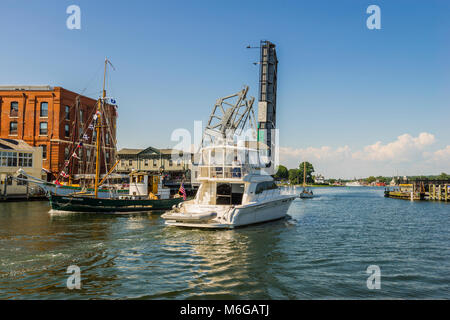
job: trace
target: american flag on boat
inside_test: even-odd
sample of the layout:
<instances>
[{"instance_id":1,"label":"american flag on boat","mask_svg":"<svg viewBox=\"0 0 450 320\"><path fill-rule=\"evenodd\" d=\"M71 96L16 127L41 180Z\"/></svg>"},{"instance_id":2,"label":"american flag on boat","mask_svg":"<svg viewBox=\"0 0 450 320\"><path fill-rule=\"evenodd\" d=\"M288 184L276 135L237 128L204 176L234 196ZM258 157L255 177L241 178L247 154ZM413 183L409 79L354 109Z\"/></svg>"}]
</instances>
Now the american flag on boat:
<instances>
[{"instance_id":1,"label":"american flag on boat","mask_svg":"<svg viewBox=\"0 0 450 320\"><path fill-rule=\"evenodd\" d=\"M183 196L183 200L186 200L186 193L185 189L183 185L183 184L182 182L178 192L182 194Z\"/></svg>"}]
</instances>

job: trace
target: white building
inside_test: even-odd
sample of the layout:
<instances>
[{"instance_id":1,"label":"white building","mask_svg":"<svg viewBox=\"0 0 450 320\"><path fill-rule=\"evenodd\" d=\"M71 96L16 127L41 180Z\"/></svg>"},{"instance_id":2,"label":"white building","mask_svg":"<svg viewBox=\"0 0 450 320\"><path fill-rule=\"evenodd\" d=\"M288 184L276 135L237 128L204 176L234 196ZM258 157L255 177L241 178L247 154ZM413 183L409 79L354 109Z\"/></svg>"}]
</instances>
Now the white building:
<instances>
[{"instance_id":1,"label":"white building","mask_svg":"<svg viewBox=\"0 0 450 320\"><path fill-rule=\"evenodd\" d=\"M314 183L317 184L323 184L325 183L325 179L323 175L319 174L318 173L315 177L314 175Z\"/></svg>"},{"instance_id":2,"label":"white building","mask_svg":"<svg viewBox=\"0 0 450 320\"><path fill-rule=\"evenodd\" d=\"M33 147L29 145L22 140L8 139L0 139L0 198L22 197L26 197L29 193L37 191L38 187L29 184L25 181L12 179L18 175L16 175L17 171L21 168L28 174L38 178L42 178L42 147ZM19 176L19 178L27 179L25 177Z\"/></svg>"}]
</instances>

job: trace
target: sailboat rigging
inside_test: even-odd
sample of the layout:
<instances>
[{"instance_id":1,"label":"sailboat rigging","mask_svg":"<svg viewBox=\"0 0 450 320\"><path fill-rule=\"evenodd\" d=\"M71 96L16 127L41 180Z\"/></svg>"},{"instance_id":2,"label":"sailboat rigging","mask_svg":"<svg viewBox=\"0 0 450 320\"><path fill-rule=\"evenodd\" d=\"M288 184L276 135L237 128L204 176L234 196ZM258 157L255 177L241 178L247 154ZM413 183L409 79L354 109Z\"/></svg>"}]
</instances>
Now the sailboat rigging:
<instances>
[{"instance_id":1,"label":"sailboat rigging","mask_svg":"<svg viewBox=\"0 0 450 320\"><path fill-rule=\"evenodd\" d=\"M111 138L111 124L107 116L107 112L106 103L107 99L106 92L106 76L108 64L114 68L110 61L106 57L104 67L102 97L98 99L90 128L95 132L95 171L93 192L85 191L77 193L62 195L51 193L48 195L53 212L54 211L85 212L127 212L170 209L172 206L184 201L183 197L170 195L170 189L162 187L162 179L158 176L149 177L146 173L140 172L132 172L130 175L130 185L128 194L120 193L110 193L110 197L106 197L99 189L105 181L111 174L118 163L118 160L108 171L109 155L107 152L104 157L106 174L101 180L101 150L106 148L103 142L107 139L109 133ZM76 149L82 148L84 133L77 145ZM106 134L103 140L102 133ZM114 147L115 150L115 141L113 141Z\"/></svg>"},{"instance_id":2,"label":"sailboat rigging","mask_svg":"<svg viewBox=\"0 0 450 320\"><path fill-rule=\"evenodd\" d=\"M304 161L303 172L303 189L299 196L301 198L307 199L308 198L313 198L314 195L313 194L312 190L310 190L307 188L306 181L306 161Z\"/></svg>"}]
</instances>

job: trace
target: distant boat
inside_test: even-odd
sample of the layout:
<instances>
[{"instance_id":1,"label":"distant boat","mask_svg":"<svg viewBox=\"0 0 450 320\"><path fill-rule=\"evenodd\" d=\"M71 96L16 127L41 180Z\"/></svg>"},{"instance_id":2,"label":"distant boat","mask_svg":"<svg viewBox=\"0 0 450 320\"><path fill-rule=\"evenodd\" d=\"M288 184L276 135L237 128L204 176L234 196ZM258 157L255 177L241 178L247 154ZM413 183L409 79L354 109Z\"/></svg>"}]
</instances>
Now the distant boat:
<instances>
[{"instance_id":1,"label":"distant boat","mask_svg":"<svg viewBox=\"0 0 450 320\"><path fill-rule=\"evenodd\" d=\"M306 162L304 162L303 179L303 189L299 196L299 198L306 199L313 198L314 196L313 192L306 187Z\"/></svg>"},{"instance_id":2,"label":"distant boat","mask_svg":"<svg viewBox=\"0 0 450 320\"><path fill-rule=\"evenodd\" d=\"M353 182L348 182L345 184L346 186L357 187L361 187L362 185L357 181L351 181Z\"/></svg>"}]
</instances>

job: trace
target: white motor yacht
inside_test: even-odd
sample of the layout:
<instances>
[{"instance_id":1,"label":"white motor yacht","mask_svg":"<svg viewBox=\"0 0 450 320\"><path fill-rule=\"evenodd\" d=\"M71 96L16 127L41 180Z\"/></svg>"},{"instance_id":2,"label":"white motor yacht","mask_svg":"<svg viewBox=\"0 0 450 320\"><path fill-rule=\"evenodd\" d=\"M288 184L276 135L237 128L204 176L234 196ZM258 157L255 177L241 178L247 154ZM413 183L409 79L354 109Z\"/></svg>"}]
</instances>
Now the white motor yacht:
<instances>
[{"instance_id":1,"label":"white motor yacht","mask_svg":"<svg viewBox=\"0 0 450 320\"><path fill-rule=\"evenodd\" d=\"M271 176L262 172L259 162L259 150L236 146L223 145L206 147L201 149L201 158L198 173L198 179L201 183L196 195L195 199L181 203L170 211L162 215L165 220L166 225L173 226L204 228L232 228L284 218L292 202L296 197L294 190L278 188Z\"/></svg>"}]
</instances>

